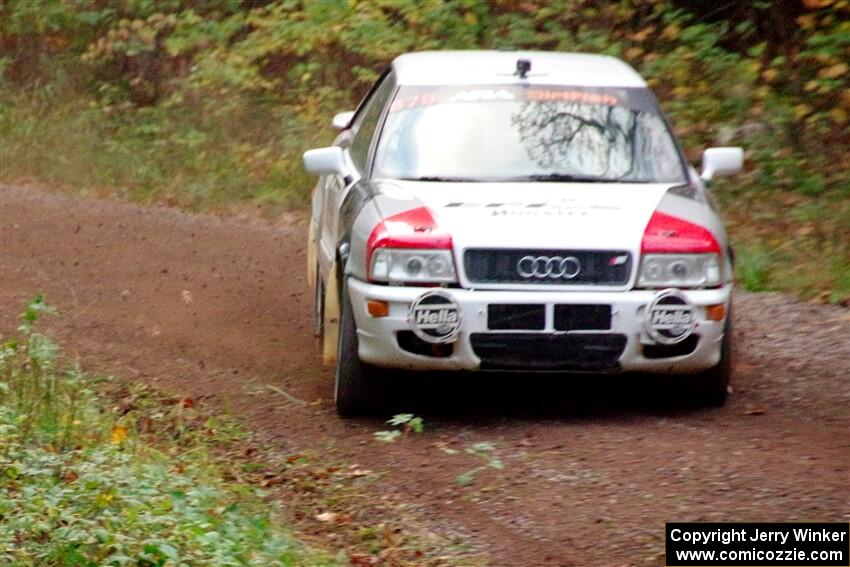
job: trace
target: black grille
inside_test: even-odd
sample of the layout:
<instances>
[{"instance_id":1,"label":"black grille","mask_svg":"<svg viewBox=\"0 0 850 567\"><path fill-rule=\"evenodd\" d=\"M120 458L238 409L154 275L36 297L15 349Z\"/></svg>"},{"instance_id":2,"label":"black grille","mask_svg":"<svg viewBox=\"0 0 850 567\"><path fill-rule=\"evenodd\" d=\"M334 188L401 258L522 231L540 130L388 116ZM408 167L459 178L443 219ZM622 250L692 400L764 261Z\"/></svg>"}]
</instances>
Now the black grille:
<instances>
[{"instance_id":1,"label":"black grille","mask_svg":"<svg viewBox=\"0 0 850 567\"><path fill-rule=\"evenodd\" d=\"M536 334L514 333L472 333L470 337L472 348L481 361L482 370L583 371L597 371L617 368L619 359L626 345L626 336L619 334Z\"/></svg>"},{"instance_id":2,"label":"black grille","mask_svg":"<svg viewBox=\"0 0 850 567\"><path fill-rule=\"evenodd\" d=\"M631 255L625 251L602 251L542 249L469 249L464 252L464 267L467 278L473 283L560 285L623 285L628 282L632 263ZM518 271L518 264L526 255L535 258L544 257L575 258L581 266L577 275L570 279L562 277L523 277ZM575 269L575 264L570 263L566 271L570 273Z\"/></svg>"},{"instance_id":3,"label":"black grille","mask_svg":"<svg viewBox=\"0 0 850 567\"><path fill-rule=\"evenodd\" d=\"M671 345L664 345L660 344L654 345L643 345L643 354L645 358L652 359L668 358L672 357L683 356L693 353L696 349L699 342L699 335L693 334L681 342Z\"/></svg>"},{"instance_id":4,"label":"black grille","mask_svg":"<svg viewBox=\"0 0 850 567\"><path fill-rule=\"evenodd\" d=\"M536 304L527 305L507 304L490 304L488 310L488 328L492 330L543 330L545 325L545 306Z\"/></svg>"},{"instance_id":5,"label":"black grille","mask_svg":"<svg viewBox=\"0 0 850 567\"><path fill-rule=\"evenodd\" d=\"M434 344L426 342L419 338L411 331L399 331L397 334L397 340L400 348L408 352L419 355L440 358L446 358L451 356L453 352L453 344Z\"/></svg>"},{"instance_id":6,"label":"black grille","mask_svg":"<svg viewBox=\"0 0 850 567\"><path fill-rule=\"evenodd\" d=\"M554 310L554 329L561 331L586 330L609 330L611 325L611 309L610 305L604 305L586 304L584 305L555 305Z\"/></svg>"}]
</instances>

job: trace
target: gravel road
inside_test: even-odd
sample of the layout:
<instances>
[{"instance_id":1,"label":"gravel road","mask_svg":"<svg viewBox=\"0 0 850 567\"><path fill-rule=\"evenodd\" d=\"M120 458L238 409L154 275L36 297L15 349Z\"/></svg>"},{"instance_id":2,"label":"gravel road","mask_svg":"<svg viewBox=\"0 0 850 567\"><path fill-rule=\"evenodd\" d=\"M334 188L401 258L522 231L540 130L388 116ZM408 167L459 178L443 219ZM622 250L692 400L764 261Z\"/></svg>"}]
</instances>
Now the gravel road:
<instances>
[{"instance_id":1,"label":"gravel road","mask_svg":"<svg viewBox=\"0 0 850 567\"><path fill-rule=\"evenodd\" d=\"M341 421L332 410L332 372L322 366L311 332L311 293L304 282L305 222L298 214L276 222L246 218L188 214L171 209L81 198L23 187L0 186L0 330L7 335L16 325L16 317L29 297L42 291L63 315L49 320L48 327L91 370L150 383L188 395L204 397L239 416L275 450L288 453L310 450L385 474L375 497L399 503L437 530L460 534L495 565L655 565L663 563L664 521L850 521L850 310L804 303L783 295L738 293L735 299L736 359L732 395L724 409L691 409L663 394L663 384L645 377L407 376L387 415L408 409L425 416L427 433L401 443L381 444L371 439L374 431L385 428L379 419ZM490 441L506 467L481 471L472 485L459 487L454 477L479 463L462 449L477 441ZM302 407L262 387L272 385L302 400L320 402Z\"/></svg>"}]
</instances>

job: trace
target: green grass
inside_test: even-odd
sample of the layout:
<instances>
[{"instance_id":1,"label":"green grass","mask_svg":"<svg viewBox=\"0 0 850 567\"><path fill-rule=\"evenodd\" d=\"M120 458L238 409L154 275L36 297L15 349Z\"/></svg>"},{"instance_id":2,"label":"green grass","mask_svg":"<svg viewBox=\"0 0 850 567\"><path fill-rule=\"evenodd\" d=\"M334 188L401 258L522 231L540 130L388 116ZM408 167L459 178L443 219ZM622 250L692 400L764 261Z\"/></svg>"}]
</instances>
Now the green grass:
<instances>
[{"instance_id":1,"label":"green grass","mask_svg":"<svg viewBox=\"0 0 850 567\"><path fill-rule=\"evenodd\" d=\"M305 206L315 180L302 171L301 154L314 145L330 142L331 128L317 128L292 113L258 101L230 98L225 101L203 100L148 107L102 107L83 97L43 90L15 92L4 87L0 107L0 160L4 182L34 180L43 184L66 187L86 195L112 195L142 203L158 202L193 210L206 210L259 205L274 209Z\"/></svg>"},{"instance_id":2,"label":"green grass","mask_svg":"<svg viewBox=\"0 0 850 567\"><path fill-rule=\"evenodd\" d=\"M761 249L743 248L736 253L736 269L739 280L746 290L756 292L765 291L769 289L769 269L771 262L771 257L769 253Z\"/></svg>"},{"instance_id":3,"label":"green grass","mask_svg":"<svg viewBox=\"0 0 850 567\"><path fill-rule=\"evenodd\" d=\"M762 184L755 175L744 175L743 179L733 178L718 184L715 191L722 208L731 240L736 252L736 274L738 283L749 291L778 291L823 302L850 304L850 187L834 182L828 189L821 188L816 195L778 189Z\"/></svg>"},{"instance_id":4,"label":"green grass","mask_svg":"<svg viewBox=\"0 0 850 567\"><path fill-rule=\"evenodd\" d=\"M4 340L0 354L0 565L127 565L150 566L186 564L209 565L336 565L338 560L304 546L282 527L277 506L266 501L253 485L228 479L225 461L215 455L215 446L225 438L231 442L238 440L240 431L227 421L211 420L197 413L188 401L170 399L142 387L119 389L89 378L73 366L66 368L59 363L57 345L34 329L38 318L50 311L39 297L28 306L17 336Z\"/></svg>"}]
</instances>

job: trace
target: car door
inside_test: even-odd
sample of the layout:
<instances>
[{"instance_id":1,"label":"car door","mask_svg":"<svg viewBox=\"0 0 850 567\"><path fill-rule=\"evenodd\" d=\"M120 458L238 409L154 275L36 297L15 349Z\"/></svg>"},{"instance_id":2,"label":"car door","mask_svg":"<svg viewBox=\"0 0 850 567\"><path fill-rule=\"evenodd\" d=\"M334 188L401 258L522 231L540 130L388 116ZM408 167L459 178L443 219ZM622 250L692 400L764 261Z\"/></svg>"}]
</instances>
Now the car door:
<instances>
[{"instance_id":1,"label":"car door","mask_svg":"<svg viewBox=\"0 0 850 567\"><path fill-rule=\"evenodd\" d=\"M376 84L358 108L350 128L338 137L336 144L343 148L345 158L352 175L346 179L339 175L328 176L323 185L321 232L318 254L321 271L326 274L335 260L337 246L339 242L339 214L340 208L351 186L363 177L367 176L371 148L382 117L384 108L395 90L395 80L391 72L384 75Z\"/></svg>"}]
</instances>

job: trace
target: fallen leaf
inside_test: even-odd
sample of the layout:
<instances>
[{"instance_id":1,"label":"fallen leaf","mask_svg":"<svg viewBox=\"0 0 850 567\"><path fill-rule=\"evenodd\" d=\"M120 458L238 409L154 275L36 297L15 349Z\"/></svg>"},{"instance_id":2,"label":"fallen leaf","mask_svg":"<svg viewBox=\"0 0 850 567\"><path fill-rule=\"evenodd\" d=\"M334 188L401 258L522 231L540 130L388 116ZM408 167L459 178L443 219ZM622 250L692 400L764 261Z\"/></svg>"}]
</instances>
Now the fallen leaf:
<instances>
[{"instance_id":1,"label":"fallen leaf","mask_svg":"<svg viewBox=\"0 0 850 567\"><path fill-rule=\"evenodd\" d=\"M338 516L335 512L322 512L314 517L319 521L325 523L330 523L335 522Z\"/></svg>"},{"instance_id":2,"label":"fallen leaf","mask_svg":"<svg viewBox=\"0 0 850 567\"><path fill-rule=\"evenodd\" d=\"M263 487L265 487L283 484L285 482L283 478L275 475L276 476L271 476L262 480L259 484Z\"/></svg>"},{"instance_id":3,"label":"fallen leaf","mask_svg":"<svg viewBox=\"0 0 850 567\"><path fill-rule=\"evenodd\" d=\"M110 437L113 444L120 444L124 442L127 437L128 433L128 429L123 426L117 425L112 428Z\"/></svg>"},{"instance_id":4,"label":"fallen leaf","mask_svg":"<svg viewBox=\"0 0 850 567\"><path fill-rule=\"evenodd\" d=\"M811 224L805 224L798 228L795 231L798 236L805 236L810 234L815 231L815 227Z\"/></svg>"},{"instance_id":5,"label":"fallen leaf","mask_svg":"<svg viewBox=\"0 0 850 567\"><path fill-rule=\"evenodd\" d=\"M377 558L365 554L359 553L350 553L349 556L349 564L354 567L362 567L374 565L377 563Z\"/></svg>"}]
</instances>

